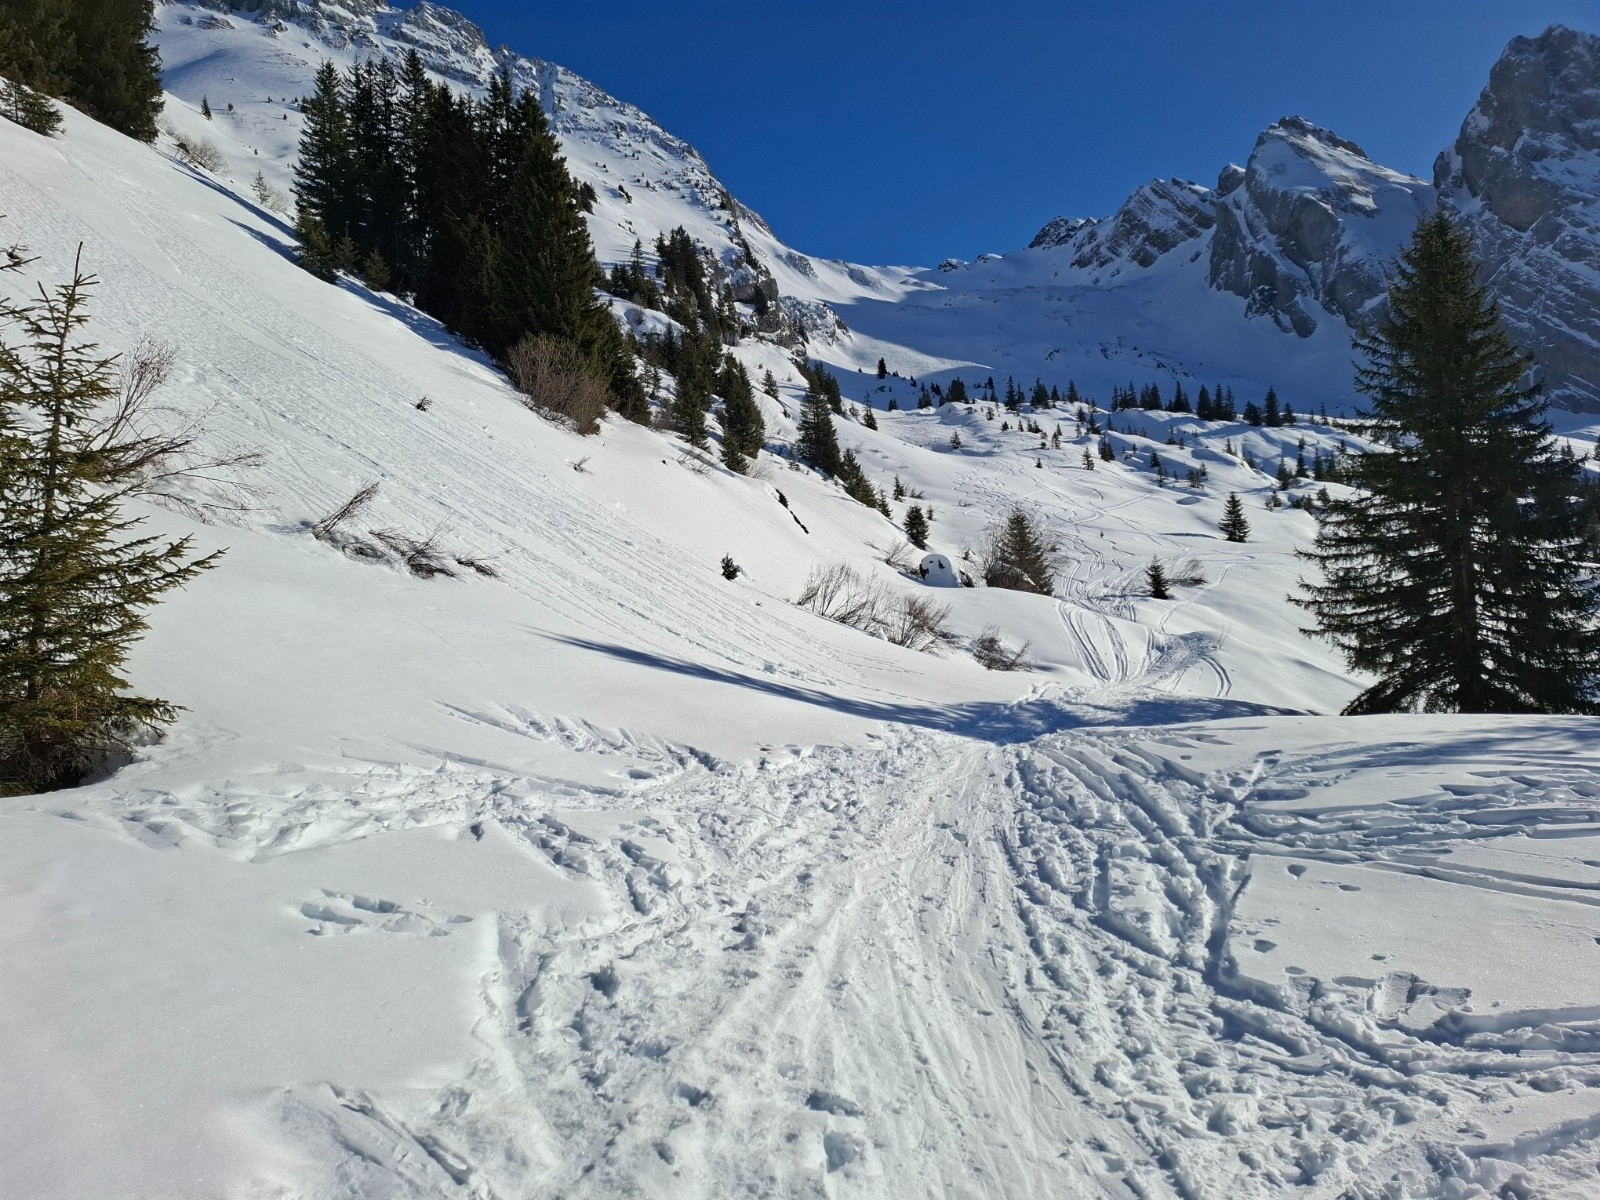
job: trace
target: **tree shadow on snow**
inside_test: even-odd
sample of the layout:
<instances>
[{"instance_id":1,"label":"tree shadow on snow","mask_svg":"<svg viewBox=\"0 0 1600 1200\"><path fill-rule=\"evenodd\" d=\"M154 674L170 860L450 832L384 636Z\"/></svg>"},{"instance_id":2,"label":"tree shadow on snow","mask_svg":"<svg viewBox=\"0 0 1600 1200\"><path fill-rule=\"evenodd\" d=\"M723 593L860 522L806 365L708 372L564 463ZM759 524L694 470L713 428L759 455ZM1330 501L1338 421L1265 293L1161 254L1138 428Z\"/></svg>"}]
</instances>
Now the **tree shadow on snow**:
<instances>
[{"instance_id":1,"label":"tree shadow on snow","mask_svg":"<svg viewBox=\"0 0 1600 1200\"><path fill-rule=\"evenodd\" d=\"M753 675L656 653L577 637L546 635L562 643L636 665L713 683L738 687L864 719L920 727L1004 745L1024 743L1045 735L1072 729L1105 726L1163 726L1233 718L1304 714L1297 711L1227 699L1142 694L1111 701L1079 701L1051 698L1004 702L977 702L943 705L873 700L828 692L765 676Z\"/></svg>"}]
</instances>

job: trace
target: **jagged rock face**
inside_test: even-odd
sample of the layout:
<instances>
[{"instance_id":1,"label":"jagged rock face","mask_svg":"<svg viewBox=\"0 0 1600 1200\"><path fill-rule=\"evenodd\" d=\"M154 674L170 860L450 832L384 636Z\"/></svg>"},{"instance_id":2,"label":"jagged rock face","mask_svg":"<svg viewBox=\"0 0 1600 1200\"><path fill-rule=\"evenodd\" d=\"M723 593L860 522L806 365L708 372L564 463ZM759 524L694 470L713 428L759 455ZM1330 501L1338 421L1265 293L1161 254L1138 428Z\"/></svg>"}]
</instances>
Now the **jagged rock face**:
<instances>
[{"instance_id":1,"label":"jagged rock face","mask_svg":"<svg viewBox=\"0 0 1600 1200\"><path fill-rule=\"evenodd\" d=\"M1054 248L1068 242L1086 227L1096 223L1093 219L1075 217L1057 216L1046 224L1029 243L1029 249Z\"/></svg>"},{"instance_id":2,"label":"jagged rock face","mask_svg":"<svg viewBox=\"0 0 1600 1200\"><path fill-rule=\"evenodd\" d=\"M1260 136L1246 167L1225 167L1214 193L1216 230L1211 243L1207 277L1213 286L1246 298L1249 316L1267 316L1304 338L1330 313L1353 327L1372 315L1370 310L1383 294L1391 261L1433 199L1427 183L1373 163L1357 145L1296 116L1280 120Z\"/></svg>"},{"instance_id":3,"label":"jagged rock face","mask_svg":"<svg viewBox=\"0 0 1600 1200\"><path fill-rule=\"evenodd\" d=\"M1538 356L1549 398L1560 407L1600 412L1600 160L1600 38L1555 25L1536 38L1515 38L1491 71L1490 80L1451 148L1435 162L1435 181L1444 204L1456 210L1475 235L1484 272L1515 339Z\"/></svg>"},{"instance_id":4,"label":"jagged rock face","mask_svg":"<svg viewBox=\"0 0 1600 1200\"><path fill-rule=\"evenodd\" d=\"M1072 241L1074 252L1071 265L1097 277L1108 272L1114 274L1124 261L1147 268L1168 252L1210 230L1216 224L1209 189L1186 180L1155 180L1137 189L1110 219L1084 227Z\"/></svg>"}]
</instances>

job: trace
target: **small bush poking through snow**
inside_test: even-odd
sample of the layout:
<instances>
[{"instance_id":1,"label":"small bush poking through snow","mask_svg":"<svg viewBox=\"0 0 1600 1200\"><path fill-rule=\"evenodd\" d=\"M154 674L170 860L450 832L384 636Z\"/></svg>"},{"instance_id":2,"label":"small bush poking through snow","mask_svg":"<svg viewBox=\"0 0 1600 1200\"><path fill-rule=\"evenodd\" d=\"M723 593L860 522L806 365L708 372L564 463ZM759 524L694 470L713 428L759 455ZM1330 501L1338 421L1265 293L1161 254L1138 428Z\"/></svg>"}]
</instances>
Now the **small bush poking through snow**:
<instances>
[{"instance_id":1,"label":"small bush poking through snow","mask_svg":"<svg viewBox=\"0 0 1600 1200\"><path fill-rule=\"evenodd\" d=\"M528 407L543 414L569 419L579 434L587 436L598 432L600 420L607 410L610 396L606 381L597 374L584 354L568 340L543 335L525 337L509 350L506 366L513 383L524 396Z\"/></svg>"},{"instance_id":2,"label":"small bush poking through snow","mask_svg":"<svg viewBox=\"0 0 1600 1200\"><path fill-rule=\"evenodd\" d=\"M814 568L798 601L801 605L832 621L881 636L893 644L926 652L950 636L944 624L950 609L916 596L896 597L889 595L880 583L865 578L845 564Z\"/></svg>"},{"instance_id":3,"label":"small bush poking through snow","mask_svg":"<svg viewBox=\"0 0 1600 1200\"><path fill-rule=\"evenodd\" d=\"M220 150L215 144L204 138L190 138L169 130L173 136L176 155L184 163L194 168L214 175L220 173L225 166L225 160Z\"/></svg>"},{"instance_id":4,"label":"small bush poking through snow","mask_svg":"<svg viewBox=\"0 0 1600 1200\"><path fill-rule=\"evenodd\" d=\"M1026 642L1014 649L1007 647L1000 638L997 627L991 625L986 627L973 644L973 653L977 662L986 669L998 671L1031 671L1031 664L1025 659L1031 644Z\"/></svg>"},{"instance_id":5,"label":"small bush poking through snow","mask_svg":"<svg viewBox=\"0 0 1600 1200\"><path fill-rule=\"evenodd\" d=\"M1176 586L1202 586L1207 583L1208 579L1201 564L1198 559L1191 557L1169 568L1167 578L1168 584Z\"/></svg>"}]
</instances>

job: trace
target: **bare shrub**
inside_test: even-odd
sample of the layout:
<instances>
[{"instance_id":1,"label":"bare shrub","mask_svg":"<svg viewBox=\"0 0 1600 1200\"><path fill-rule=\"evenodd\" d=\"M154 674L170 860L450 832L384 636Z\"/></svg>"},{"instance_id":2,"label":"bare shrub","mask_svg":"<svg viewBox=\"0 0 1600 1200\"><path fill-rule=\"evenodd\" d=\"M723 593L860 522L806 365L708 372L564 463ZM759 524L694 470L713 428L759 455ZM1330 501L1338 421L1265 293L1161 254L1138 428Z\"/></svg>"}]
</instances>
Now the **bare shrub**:
<instances>
[{"instance_id":1,"label":"bare shrub","mask_svg":"<svg viewBox=\"0 0 1600 1200\"><path fill-rule=\"evenodd\" d=\"M585 436L597 433L610 400L609 387L579 348L567 340L543 335L523 337L507 354L506 366L513 383L526 398L526 406L545 415L569 419L578 433Z\"/></svg>"},{"instance_id":2,"label":"bare shrub","mask_svg":"<svg viewBox=\"0 0 1600 1200\"><path fill-rule=\"evenodd\" d=\"M125 495L161 502L201 521L217 513L247 511L258 499L257 490L242 483L235 472L260 466L261 452L239 447L220 449L206 447L208 409L196 416L151 403L154 393L170 380L176 361L172 347L146 338L118 358L119 381L117 395L108 412L99 418L89 438L86 452L101 482Z\"/></svg>"},{"instance_id":3,"label":"bare shrub","mask_svg":"<svg viewBox=\"0 0 1600 1200\"><path fill-rule=\"evenodd\" d=\"M333 541L341 526L356 518L368 507L379 491L379 484L374 481L363 485L345 502L312 525L312 534L321 541Z\"/></svg>"},{"instance_id":4,"label":"bare shrub","mask_svg":"<svg viewBox=\"0 0 1600 1200\"><path fill-rule=\"evenodd\" d=\"M1201 586L1209 582L1199 559L1191 557L1179 564L1168 568L1167 581L1170 585L1193 586Z\"/></svg>"},{"instance_id":5,"label":"bare shrub","mask_svg":"<svg viewBox=\"0 0 1600 1200\"><path fill-rule=\"evenodd\" d=\"M950 609L918 596L893 597L877 582L866 578L843 563L813 569L798 601L801 605L832 621L881 636L894 644L925 652L949 636L944 624Z\"/></svg>"},{"instance_id":6,"label":"bare shrub","mask_svg":"<svg viewBox=\"0 0 1600 1200\"><path fill-rule=\"evenodd\" d=\"M883 558L884 563L894 569L903 573L910 573L912 569L912 548L908 542L902 539L893 543Z\"/></svg>"},{"instance_id":7,"label":"bare shrub","mask_svg":"<svg viewBox=\"0 0 1600 1200\"><path fill-rule=\"evenodd\" d=\"M973 653L977 662L986 669L998 671L1031 671L1031 665L1026 659L1031 643L1026 642L1014 649L1007 647L1001 639L997 627L991 625L986 627L973 643Z\"/></svg>"},{"instance_id":8,"label":"bare shrub","mask_svg":"<svg viewBox=\"0 0 1600 1200\"><path fill-rule=\"evenodd\" d=\"M450 569L446 553L440 545L442 534L438 529L421 537L393 528L369 531L373 538L393 553L415 577L429 579L440 576L453 577L455 572Z\"/></svg>"},{"instance_id":9,"label":"bare shrub","mask_svg":"<svg viewBox=\"0 0 1600 1200\"><path fill-rule=\"evenodd\" d=\"M848 565L840 563L827 567L814 567L799 600L801 605L830 620L868 631L876 629L880 623L880 612L883 607L881 587L876 583L865 579Z\"/></svg>"},{"instance_id":10,"label":"bare shrub","mask_svg":"<svg viewBox=\"0 0 1600 1200\"><path fill-rule=\"evenodd\" d=\"M219 173L224 169L226 162L221 150L212 142L205 138L191 137L174 133L175 150L178 158L189 166L214 175Z\"/></svg>"},{"instance_id":11,"label":"bare shrub","mask_svg":"<svg viewBox=\"0 0 1600 1200\"><path fill-rule=\"evenodd\" d=\"M891 607L886 614L885 636L893 644L920 651L925 651L949 637L945 624L950 612L949 605L939 605L923 597L907 596Z\"/></svg>"},{"instance_id":12,"label":"bare shrub","mask_svg":"<svg viewBox=\"0 0 1600 1200\"><path fill-rule=\"evenodd\" d=\"M453 559L456 564L473 571L483 577L495 579L499 578L498 570L488 560L473 554L454 554Z\"/></svg>"}]
</instances>

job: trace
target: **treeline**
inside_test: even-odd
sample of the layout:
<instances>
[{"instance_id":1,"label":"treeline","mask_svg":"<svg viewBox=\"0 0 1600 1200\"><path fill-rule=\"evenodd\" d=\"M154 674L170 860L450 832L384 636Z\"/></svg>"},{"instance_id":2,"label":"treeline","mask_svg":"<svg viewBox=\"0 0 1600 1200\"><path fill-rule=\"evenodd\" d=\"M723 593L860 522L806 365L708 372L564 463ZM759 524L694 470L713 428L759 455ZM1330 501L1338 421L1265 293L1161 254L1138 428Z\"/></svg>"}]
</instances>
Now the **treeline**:
<instances>
[{"instance_id":1,"label":"treeline","mask_svg":"<svg viewBox=\"0 0 1600 1200\"><path fill-rule=\"evenodd\" d=\"M1269 388L1261 404L1247 402L1240 411L1231 388L1219 384L1214 390L1202 385L1192 399L1180 381L1174 381L1170 396L1164 396L1159 385L1113 387L1107 407L1110 411L1139 410L1191 414L1203 420L1224 422L1242 420L1254 426L1276 427L1296 424L1298 419L1291 405L1281 402L1274 388ZM985 403L1001 405L1014 412L1029 404L1035 410L1059 408L1075 409L1092 403L1070 379L1065 390L1037 379L1029 389L1008 376L1002 393L992 376L976 387L976 394L969 393L966 382L957 376L943 385L937 383L920 385L917 408L941 407L947 403ZM888 407L891 411L899 409L898 401L890 400Z\"/></svg>"},{"instance_id":2,"label":"treeline","mask_svg":"<svg viewBox=\"0 0 1600 1200\"><path fill-rule=\"evenodd\" d=\"M153 141L157 133L156 121L163 103L158 51L148 42L153 20L153 0L5 0L0 5L0 76L63 100L113 128L142 141Z\"/></svg>"},{"instance_id":3,"label":"treeline","mask_svg":"<svg viewBox=\"0 0 1600 1200\"><path fill-rule=\"evenodd\" d=\"M503 362L517 343L528 336L554 337L574 344L611 389L613 406L630 420L647 421L648 406L629 346L595 291L604 282L582 215L594 196L570 177L536 94L515 88L508 75L497 76L481 100L429 81L414 51L398 66L388 58L362 62L342 74L328 62L317 73L313 94L302 104L305 120L295 178L303 266L328 278L338 269L361 275L371 285L413 298L416 305Z\"/></svg>"}]
</instances>

